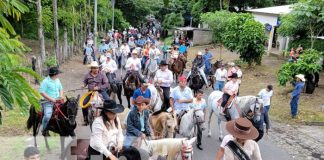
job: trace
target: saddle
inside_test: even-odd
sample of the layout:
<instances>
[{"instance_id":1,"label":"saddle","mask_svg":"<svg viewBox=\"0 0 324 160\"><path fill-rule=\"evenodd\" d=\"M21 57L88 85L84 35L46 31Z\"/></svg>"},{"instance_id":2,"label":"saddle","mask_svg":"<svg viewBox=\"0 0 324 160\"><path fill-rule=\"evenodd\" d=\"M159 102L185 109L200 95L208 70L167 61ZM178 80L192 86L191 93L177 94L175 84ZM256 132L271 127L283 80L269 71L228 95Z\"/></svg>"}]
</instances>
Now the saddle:
<instances>
[{"instance_id":1,"label":"saddle","mask_svg":"<svg viewBox=\"0 0 324 160\"><path fill-rule=\"evenodd\" d=\"M63 114L60 108L61 108L64 103L64 100L62 100L62 101L54 103L53 108L53 112L51 118L51 119L55 118L56 119L58 118L59 114ZM37 112L37 116L41 119L42 119L44 115L43 108L41 111Z\"/></svg>"}]
</instances>

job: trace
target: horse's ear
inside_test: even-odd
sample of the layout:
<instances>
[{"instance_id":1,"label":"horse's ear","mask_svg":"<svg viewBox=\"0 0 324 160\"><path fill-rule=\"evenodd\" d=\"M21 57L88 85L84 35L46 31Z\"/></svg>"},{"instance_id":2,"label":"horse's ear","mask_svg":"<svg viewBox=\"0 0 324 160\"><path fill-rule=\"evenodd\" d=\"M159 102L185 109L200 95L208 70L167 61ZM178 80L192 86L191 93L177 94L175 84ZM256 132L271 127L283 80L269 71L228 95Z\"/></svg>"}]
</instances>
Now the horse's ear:
<instances>
[{"instance_id":1,"label":"horse's ear","mask_svg":"<svg viewBox=\"0 0 324 160\"><path fill-rule=\"evenodd\" d=\"M66 101L69 101L69 99L67 95L66 97Z\"/></svg>"}]
</instances>

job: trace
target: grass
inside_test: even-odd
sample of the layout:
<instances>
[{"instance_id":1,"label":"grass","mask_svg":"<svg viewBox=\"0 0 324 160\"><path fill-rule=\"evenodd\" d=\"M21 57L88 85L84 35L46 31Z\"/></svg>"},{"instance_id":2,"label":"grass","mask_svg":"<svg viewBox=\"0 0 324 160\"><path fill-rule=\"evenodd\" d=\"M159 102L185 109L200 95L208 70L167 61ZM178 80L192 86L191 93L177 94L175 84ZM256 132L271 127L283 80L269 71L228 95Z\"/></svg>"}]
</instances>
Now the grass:
<instances>
[{"instance_id":1,"label":"grass","mask_svg":"<svg viewBox=\"0 0 324 160\"><path fill-rule=\"evenodd\" d=\"M2 125L0 125L0 135L1 137L6 136L14 136L27 135L28 131L27 132L26 124L28 117L28 113L24 115L19 108L16 108L12 110L2 111Z\"/></svg>"}]
</instances>

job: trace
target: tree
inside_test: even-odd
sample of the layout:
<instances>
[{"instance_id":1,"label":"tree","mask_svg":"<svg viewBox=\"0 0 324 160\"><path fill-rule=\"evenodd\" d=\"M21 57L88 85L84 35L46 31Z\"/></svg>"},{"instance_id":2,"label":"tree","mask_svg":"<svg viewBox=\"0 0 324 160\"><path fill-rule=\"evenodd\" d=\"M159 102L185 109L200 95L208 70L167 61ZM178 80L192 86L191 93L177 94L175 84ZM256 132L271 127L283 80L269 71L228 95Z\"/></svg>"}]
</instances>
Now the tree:
<instances>
[{"instance_id":1,"label":"tree","mask_svg":"<svg viewBox=\"0 0 324 160\"><path fill-rule=\"evenodd\" d=\"M322 0L303 0L298 3L294 5L292 10L291 13L282 17L282 23L280 27L279 28L279 34L283 35L284 36L291 36L299 38L303 38L306 36L310 38L311 40L311 48L313 48L314 42L316 37L317 37L322 33L324 32L324 1Z\"/></svg>"},{"instance_id":2,"label":"tree","mask_svg":"<svg viewBox=\"0 0 324 160\"><path fill-rule=\"evenodd\" d=\"M224 30L222 38L223 38L223 42L226 47L232 51L237 51L240 55L240 59L246 62L251 66L253 62L259 65L261 64L262 57L264 53L264 44L266 40L266 37L264 32L264 28L262 24L254 20L253 15L245 13L241 13L239 14L235 14L230 18L228 23Z\"/></svg>"},{"instance_id":3,"label":"tree","mask_svg":"<svg viewBox=\"0 0 324 160\"><path fill-rule=\"evenodd\" d=\"M284 63L280 68L277 74L277 79L279 83L279 85L284 86L285 86L287 82L291 82L294 78L295 75L300 74L312 74L320 72L322 70L322 66L319 62L320 58L324 55L321 53L315 50L311 49L307 50L305 50L296 63L288 62Z\"/></svg>"},{"instance_id":4,"label":"tree","mask_svg":"<svg viewBox=\"0 0 324 160\"><path fill-rule=\"evenodd\" d=\"M52 5L53 9L53 16L54 32L54 52L56 56L57 59L59 59L59 32L58 19L58 15L57 11L58 7L57 4L57 0L53 0L52 3L53 7Z\"/></svg>"},{"instance_id":5,"label":"tree","mask_svg":"<svg viewBox=\"0 0 324 160\"><path fill-rule=\"evenodd\" d=\"M173 13L165 15L165 18L163 22L162 21L162 25L163 25L165 29L170 29L174 27L178 27L183 25L184 24L184 20L181 14L178 14Z\"/></svg>"}]
</instances>

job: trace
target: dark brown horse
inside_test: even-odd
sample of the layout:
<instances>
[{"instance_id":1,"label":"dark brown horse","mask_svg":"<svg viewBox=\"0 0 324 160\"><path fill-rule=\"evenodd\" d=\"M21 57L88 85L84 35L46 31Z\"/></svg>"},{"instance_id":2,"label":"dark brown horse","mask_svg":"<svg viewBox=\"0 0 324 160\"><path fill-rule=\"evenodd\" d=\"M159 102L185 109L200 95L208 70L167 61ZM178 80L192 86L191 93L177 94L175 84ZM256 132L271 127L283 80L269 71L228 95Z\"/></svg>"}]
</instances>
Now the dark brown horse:
<instances>
[{"instance_id":1,"label":"dark brown horse","mask_svg":"<svg viewBox=\"0 0 324 160\"><path fill-rule=\"evenodd\" d=\"M66 97L66 101L63 105L55 104L54 103L54 107L52 116L48 124L47 129L54 132L59 134L60 135L61 145L61 157L63 160L66 155L64 151L64 145L65 137L69 136L74 137L75 137L75 133L74 131L76 127L77 123L75 122L78 108L79 94L77 98L71 97L73 98L70 98ZM29 117L27 121L27 129L31 129L33 127L34 144L37 148L36 137L37 135L40 127L43 116L44 115L40 112L37 113L34 106L31 106L30 109L29 113L30 113ZM47 139L45 136L45 141L48 152L50 150Z\"/></svg>"},{"instance_id":2,"label":"dark brown horse","mask_svg":"<svg viewBox=\"0 0 324 160\"><path fill-rule=\"evenodd\" d=\"M132 107L131 106L130 102L130 98L132 97L135 90L140 87L141 83L140 84L140 80L138 76L140 76L134 71L133 70L129 76L128 76L126 80L123 84L124 91L124 95L126 96L128 103L128 108Z\"/></svg>"},{"instance_id":3,"label":"dark brown horse","mask_svg":"<svg viewBox=\"0 0 324 160\"><path fill-rule=\"evenodd\" d=\"M173 62L169 64L169 69L173 72L174 76L176 79L176 83L178 83L178 76L182 74L183 74L184 68L185 70L186 62L184 55L183 57L179 56L176 60L175 58Z\"/></svg>"}]
</instances>

